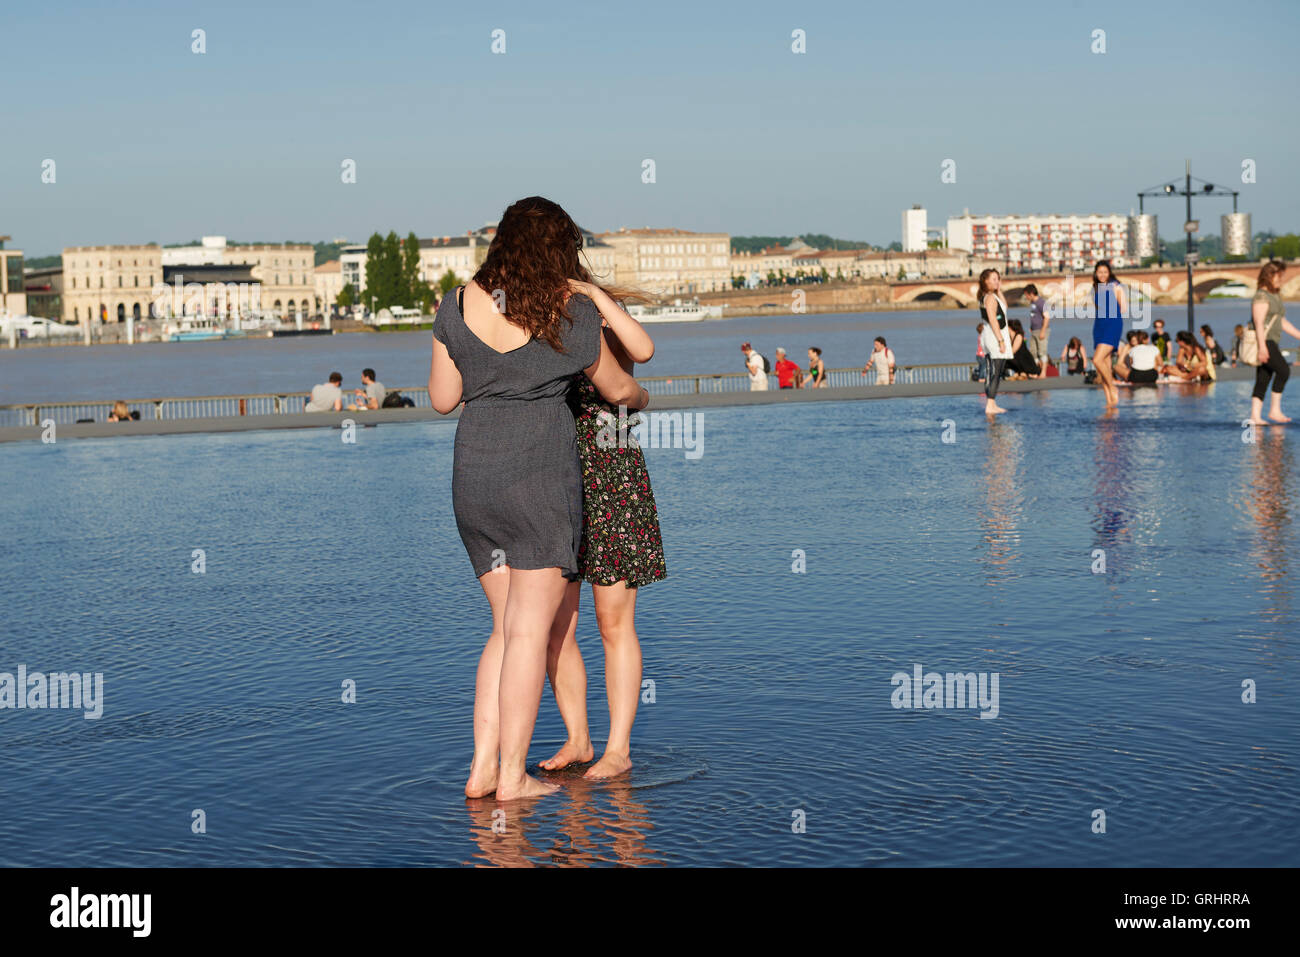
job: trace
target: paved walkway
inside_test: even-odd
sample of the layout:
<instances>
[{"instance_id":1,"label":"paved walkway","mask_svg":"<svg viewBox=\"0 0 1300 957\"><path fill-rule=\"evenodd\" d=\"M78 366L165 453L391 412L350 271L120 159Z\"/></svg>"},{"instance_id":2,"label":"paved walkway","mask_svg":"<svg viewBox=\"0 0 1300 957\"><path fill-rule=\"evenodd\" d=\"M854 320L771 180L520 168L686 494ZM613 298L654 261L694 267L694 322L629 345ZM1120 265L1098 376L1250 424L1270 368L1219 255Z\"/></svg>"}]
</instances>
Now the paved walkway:
<instances>
[{"instance_id":1,"label":"paved walkway","mask_svg":"<svg viewBox=\"0 0 1300 957\"><path fill-rule=\"evenodd\" d=\"M338 427L347 419L360 426L455 419L459 413L444 416L431 409L383 409L365 412L308 413L244 416L228 416L107 423L66 424L57 426L56 439L255 431L260 430ZM653 397L650 410L694 409L803 402L868 400L906 397L976 395L983 390L978 383L960 382L753 392L734 392ZM1004 382L999 393L1022 393L1066 389L1097 388L1084 385L1080 375L1047 379ZM43 429L38 426L0 427L0 442L42 439ZM1253 381L1254 368L1239 367L1219 370L1219 381Z\"/></svg>"}]
</instances>

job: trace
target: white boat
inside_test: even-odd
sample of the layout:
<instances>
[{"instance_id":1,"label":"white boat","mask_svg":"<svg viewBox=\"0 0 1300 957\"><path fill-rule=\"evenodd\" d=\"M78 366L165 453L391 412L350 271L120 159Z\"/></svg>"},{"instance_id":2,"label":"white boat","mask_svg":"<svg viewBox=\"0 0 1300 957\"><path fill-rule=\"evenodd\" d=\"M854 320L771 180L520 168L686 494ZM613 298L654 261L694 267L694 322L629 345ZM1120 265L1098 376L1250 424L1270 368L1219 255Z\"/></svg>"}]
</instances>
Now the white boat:
<instances>
[{"instance_id":1,"label":"white boat","mask_svg":"<svg viewBox=\"0 0 1300 957\"><path fill-rule=\"evenodd\" d=\"M1253 297L1253 291L1242 281L1229 281L1213 289L1206 295L1206 299L1249 299Z\"/></svg>"},{"instance_id":2,"label":"white boat","mask_svg":"<svg viewBox=\"0 0 1300 957\"><path fill-rule=\"evenodd\" d=\"M634 304L627 307L627 312L634 318L643 323L701 321L707 318L721 318L723 306L719 305L702 305L696 300L685 301L678 299L669 304L653 305Z\"/></svg>"}]
</instances>

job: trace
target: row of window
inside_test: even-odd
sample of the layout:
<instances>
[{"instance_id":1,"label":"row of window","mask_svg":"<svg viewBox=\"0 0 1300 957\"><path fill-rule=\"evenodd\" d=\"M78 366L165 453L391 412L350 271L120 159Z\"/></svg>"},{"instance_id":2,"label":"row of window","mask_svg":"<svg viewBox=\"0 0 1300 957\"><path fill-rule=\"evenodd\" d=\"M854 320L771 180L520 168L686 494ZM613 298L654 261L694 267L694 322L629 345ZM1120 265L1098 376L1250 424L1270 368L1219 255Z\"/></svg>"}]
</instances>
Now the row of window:
<instances>
[{"instance_id":1,"label":"row of window","mask_svg":"<svg viewBox=\"0 0 1300 957\"><path fill-rule=\"evenodd\" d=\"M706 253L711 251L717 253L724 253L728 251L728 243L724 242L714 243L695 242L691 243L659 243L642 245L640 249L641 253L662 254ZM711 244L713 249L708 249Z\"/></svg>"}]
</instances>

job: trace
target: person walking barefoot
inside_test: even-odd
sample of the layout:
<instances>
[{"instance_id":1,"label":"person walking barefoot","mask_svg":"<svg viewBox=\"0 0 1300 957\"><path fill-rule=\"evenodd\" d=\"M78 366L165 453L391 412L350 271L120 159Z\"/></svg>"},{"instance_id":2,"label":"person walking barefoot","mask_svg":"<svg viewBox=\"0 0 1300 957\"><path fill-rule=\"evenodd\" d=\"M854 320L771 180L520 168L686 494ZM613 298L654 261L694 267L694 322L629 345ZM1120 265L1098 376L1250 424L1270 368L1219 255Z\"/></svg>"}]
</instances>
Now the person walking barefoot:
<instances>
[{"instance_id":1,"label":"person walking barefoot","mask_svg":"<svg viewBox=\"0 0 1300 957\"><path fill-rule=\"evenodd\" d=\"M1000 294L1000 275L996 269L989 268L982 271L979 278L979 297L983 327L981 334L981 341L988 359L987 379L985 385L985 414L991 417L1008 411L996 403L995 399L1007 362L1013 355L1005 301Z\"/></svg>"},{"instance_id":2,"label":"person walking barefoot","mask_svg":"<svg viewBox=\"0 0 1300 957\"><path fill-rule=\"evenodd\" d=\"M602 401L586 381L579 378L573 398L584 485L584 528L578 560L581 578L591 583L595 613L605 654L606 686L610 715L610 731L603 755L584 775L593 779L611 778L631 770L630 737L641 692L642 656L635 625L635 607L639 588L667 576L656 506L642 451L628 431L637 424L635 417L624 418L626 412ZM587 721L585 668L576 638L580 583L571 583L551 631L546 667L568 737L558 752L540 766L551 771L591 760L594 754ZM635 362L648 362L655 352L651 337L606 291L595 285L574 281L573 286L595 302L606 324L603 332L606 345L629 376Z\"/></svg>"},{"instance_id":3,"label":"person walking barefoot","mask_svg":"<svg viewBox=\"0 0 1300 957\"><path fill-rule=\"evenodd\" d=\"M1262 418L1263 404L1271 379L1272 385L1271 401L1268 421L1285 425L1292 420L1281 412L1280 401L1291 372L1279 348L1282 330L1300 339L1300 330L1285 318L1285 309L1280 297L1281 277L1287 266L1278 259L1264 264L1258 276L1257 291L1252 301L1252 320L1258 349L1255 386L1252 393L1250 423L1256 425L1270 424Z\"/></svg>"},{"instance_id":4,"label":"person walking barefoot","mask_svg":"<svg viewBox=\"0 0 1300 957\"><path fill-rule=\"evenodd\" d=\"M1093 364L1108 407L1118 406L1118 390L1114 378L1112 357L1118 346L1123 330L1124 315L1127 305L1125 290L1111 270L1109 261L1100 259L1094 267L1093 280L1093 295L1095 314L1093 329L1094 349Z\"/></svg>"},{"instance_id":5,"label":"person walking barefoot","mask_svg":"<svg viewBox=\"0 0 1300 957\"><path fill-rule=\"evenodd\" d=\"M478 661L474 709L474 753L465 793L470 798L495 793L498 800L545 796L556 789L526 774L526 761L544 682L549 631L565 595L566 581L577 579L582 529L582 476L573 417L565 400L573 377L582 371L606 400L641 410L649 396L616 361L602 338L600 314L589 297L573 294L567 280L578 271L582 233L561 207L538 196L516 201L505 211L482 266L468 285L445 297L436 314L428 391L433 407L443 415L464 404L456 429L451 501L460 537L492 611L492 630Z\"/></svg>"}]
</instances>

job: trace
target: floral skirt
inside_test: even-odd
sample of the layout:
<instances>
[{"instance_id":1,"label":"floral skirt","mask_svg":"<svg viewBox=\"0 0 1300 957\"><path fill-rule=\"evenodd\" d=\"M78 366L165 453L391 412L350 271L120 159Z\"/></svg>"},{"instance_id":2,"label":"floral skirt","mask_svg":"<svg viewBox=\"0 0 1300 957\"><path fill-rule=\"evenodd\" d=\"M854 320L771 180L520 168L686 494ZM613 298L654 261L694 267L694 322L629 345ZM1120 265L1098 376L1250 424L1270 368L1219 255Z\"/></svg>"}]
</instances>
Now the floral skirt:
<instances>
[{"instance_id":1,"label":"floral skirt","mask_svg":"<svg viewBox=\"0 0 1300 957\"><path fill-rule=\"evenodd\" d=\"M656 505L642 450L627 431L638 423L638 416L629 417L620 431L616 413L600 402L590 384L586 382L580 410L575 420L583 478L583 529L578 561L579 577L596 585L610 585L623 581L629 587L638 587L666 578L666 565Z\"/></svg>"}]
</instances>

